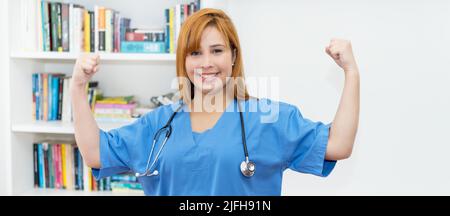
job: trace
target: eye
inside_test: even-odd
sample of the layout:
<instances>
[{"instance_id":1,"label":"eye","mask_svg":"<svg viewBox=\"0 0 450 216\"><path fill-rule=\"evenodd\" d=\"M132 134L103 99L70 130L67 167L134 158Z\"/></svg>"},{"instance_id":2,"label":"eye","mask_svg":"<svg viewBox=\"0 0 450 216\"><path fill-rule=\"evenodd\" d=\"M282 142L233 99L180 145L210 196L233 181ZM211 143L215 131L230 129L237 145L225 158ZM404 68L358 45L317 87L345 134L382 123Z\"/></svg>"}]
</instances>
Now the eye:
<instances>
[{"instance_id":1,"label":"eye","mask_svg":"<svg viewBox=\"0 0 450 216\"><path fill-rule=\"evenodd\" d=\"M196 51L194 51L190 53L191 56L195 56L200 54L200 52Z\"/></svg>"},{"instance_id":2,"label":"eye","mask_svg":"<svg viewBox=\"0 0 450 216\"><path fill-rule=\"evenodd\" d=\"M221 53L223 51L220 49L215 49L214 48L213 53Z\"/></svg>"}]
</instances>

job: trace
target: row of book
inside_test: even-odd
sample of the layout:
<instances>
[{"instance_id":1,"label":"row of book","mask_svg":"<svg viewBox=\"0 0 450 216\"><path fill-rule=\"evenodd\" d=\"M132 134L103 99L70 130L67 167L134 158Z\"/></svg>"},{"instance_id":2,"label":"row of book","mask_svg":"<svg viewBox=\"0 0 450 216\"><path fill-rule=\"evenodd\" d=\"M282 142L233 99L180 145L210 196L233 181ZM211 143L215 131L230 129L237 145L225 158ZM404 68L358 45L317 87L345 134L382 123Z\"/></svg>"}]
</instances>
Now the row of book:
<instances>
[{"instance_id":1,"label":"row of book","mask_svg":"<svg viewBox=\"0 0 450 216\"><path fill-rule=\"evenodd\" d=\"M71 77L68 77L63 74L59 73L33 73L32 76L32 112L34 120L45 120L43 121L61 120L65 122L72 122L71 98L70 100L69 88Z\"/></svg>"},{"instance_id":2,"label":"row of book","mask_svg":"<svg viewBox=\"0 0 450 216\"><path fill-rule=\"evenodd\" d=\"M201 0L196 0L188 4L178 4L173 7L165 9L164 16L165 14L165 19L166 23L165 32L167 36L166 45L167 53L175 53L177 45L177 39L180 32L181 27L184 22L189 16L201 9Z\"/></svg>"},{"instance_id":3,"label":"row of book","mask_svg":"<svg viewBox=\"0 0 450 216\"><path fill-rule=\"evenodd\" d=\"M72 122L73 118L70 90L71 77L61 73L32 73L32 114L34 120L53 121L60 120L64 122ZM101 97L101 95L97 81L91 81L87 86L88 103L93 111L96 103L96 98Z\"/></svg>"},{"instance_id":4,"label":"row of book","mask_svg":"<svg viewBox=\"0 0 450 216\"><path fill-rule=\"evenodd\" d=\"M60 73L34 73L32 76L32 112L34 120L51 121L55 121L60 120L64 122L72 122L73 120L71 97L69 92L71 77ZM86 91L88 103L97 121L106 122L116 122L127 123L132 122L134 118L140 116L135 116L135 111L137 108L137 104L134 99L134 95L126 96L104 97L99 85L99 81L90 81L86 87Z\"/></svg>"},{"instance_id":5,"label":"row of book","mask_svg":"<svg viewBox=\"0 0 450 216\"><path fill-rule=\"evenodd\" d=\"M105 97L98 100L97 101L94 106L94 116L97 122L108 122L127 123L134 118L140 116L135 116L135 111L137 107L137 103L134 100L134 96L121 96L119 97Z\"/></svg>"},{"instance_id":6,"label":"row of book","mask_svg":"<svg viewBox=\"0 0 450 216\"><path fill-rule=\"evenodd\" d=\"M135 176L128 174L118 175L97 180L93 177L91 168L86 165L78 148L75 144L66 142L47 141L33 144L34 186L37 188L46 188L91 191L113 191L142 192L142 187Z\"/></svg>"},{"instance_id":7,"label":"row of book","mask_svg":"<svg viewBox=\"0 0 450 216\"><path fill-rule=\"evenodd\" d=\"M131 28L131 19L124 17L116 10L100 6L96 6L92 9L88 9L81 5L70 3L66 3L42 0L20 0L22 17L21 18L21 26L19 34L22 38L24 51L43 51L66 52L106 52L143 53L174 53L176 48L177 39L182 24L187 17L200 9L200 0L187 4L178 4L174 7L165 9L164 13L166 24L159 29L137 29Z\"/></svg>"},{"instance_id":8,"label":"row of book","mask_svg":"<svg viewBox=\"0 0 450 216\"><path fill-rule=\"evenodd\" d=\"M120 43L124 37L126 29L129 27L131 21L129 18L121 17L117 11L103 7L95 6L94 10L89 10L82 5L41 0L21 0L21 11L24 15L20 34L25 40L24 51L31 51L82 52L94 52L98 51L113 52L120 52Z\"/></svg>"}]
</instances>

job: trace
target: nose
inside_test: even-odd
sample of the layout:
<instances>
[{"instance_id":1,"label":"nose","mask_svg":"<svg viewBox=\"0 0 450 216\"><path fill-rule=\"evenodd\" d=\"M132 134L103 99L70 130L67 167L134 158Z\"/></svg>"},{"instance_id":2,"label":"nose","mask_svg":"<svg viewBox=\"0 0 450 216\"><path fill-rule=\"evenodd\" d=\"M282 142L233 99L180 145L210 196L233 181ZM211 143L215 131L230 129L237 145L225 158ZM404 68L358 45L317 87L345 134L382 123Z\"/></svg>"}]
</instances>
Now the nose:
<instances>
[{"instance_id":1,"label":"nose","mask_svg":"<svg viewBox=\"0 0 450 216\"><path fill-rule=\"evenodd\" d=\"M212 67L211 56L208 54L204 54L203 56L202 54L201 64L200 66L205 69Z\"/></svg>"}]
</instances>

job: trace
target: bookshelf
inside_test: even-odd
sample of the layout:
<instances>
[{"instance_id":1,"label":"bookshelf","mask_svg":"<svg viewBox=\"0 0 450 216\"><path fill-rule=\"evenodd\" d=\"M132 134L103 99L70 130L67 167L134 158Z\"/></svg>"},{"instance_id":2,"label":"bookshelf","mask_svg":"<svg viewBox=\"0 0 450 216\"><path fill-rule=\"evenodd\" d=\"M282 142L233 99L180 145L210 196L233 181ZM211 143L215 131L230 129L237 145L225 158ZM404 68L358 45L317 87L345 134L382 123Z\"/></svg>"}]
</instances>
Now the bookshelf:
<instances>
[{"instance_id":1,"label":"bookshelf","mask_svg":"<svg viewBox=\"0 0 450 216\"><path fill-rule=\"evenodd\" d=\"M33 187L33 143L46 139L66 140L74 140L74 132L72 123L57 121L44 122L32 120L32 73L55 72L71 75L75 61L80 53L50 52L33 52L20 50L21 42L18 38L17 32L22 22L20 14L20 1L16 0L1 1L0 13L4 19L0 19L1 26L7 26L6 35L1 36L2 42L2 50L0 54L0 83L4 90L0 92L0 96L4 101L5 108L1 110L0 143L2 162L0 168L3 178L0 182L0 194L10 195L67 196L141 195L143 194L101 191L97 192L51 189L38 189ZM175 77L175 54L145 54L123 53L100 53L101 69L92 79L100 82L100 87L105 95L134 95L140 104L148 104L150 97L163 94L174 89L173 81ZM89 8L99 5L115 9L132 19L132 26L162 26L164 18L164 9L180 3L192 2L183 0L160 0L156 1L134 0L125 1L119 0L96 0L92 1L84 0L60 0L56 2L81 4ZM212 7L226 10L226 0L201 0L202 7ZM108 130L122 126L128 123L98 123L101 129ZM149 8L147 12L141 8Z\"/></svg>"},{"instance_id":2,"label":"bookshelf","mask_svg":"<svg viewBox=\"0 0 450 216\"><path fill-rule=\"evenodd\" d=\"M156 61L165 62L175 62L175 54L150 54L128 53L101 53L100 57L102 61L149 61L158 62ZM72 60L75 62L79 54L77 53L70 53L48 52L32 52L34 53L26 52L12 52L10 56L14 59L25 59L48 60Z\"/></svg>"},{"instance_id":3,"label":"bookshelf","mask_svg":"<svg viewBox=\"0 0 450 216\"><path fill-rule=\"evenodd\" d=\"M50 122L42 121L38 121L34 122L21 123L13 124L11 128L12 132L19 133L38 133L59 134L74 134L74 129L72 123L59 121L48 121ZM132 122L131 120L130 122L120 123L107 123L99 122L98 124L99 128L103 130L108 131L112 129L117 128Z\"/></svg>"}]
</instances>

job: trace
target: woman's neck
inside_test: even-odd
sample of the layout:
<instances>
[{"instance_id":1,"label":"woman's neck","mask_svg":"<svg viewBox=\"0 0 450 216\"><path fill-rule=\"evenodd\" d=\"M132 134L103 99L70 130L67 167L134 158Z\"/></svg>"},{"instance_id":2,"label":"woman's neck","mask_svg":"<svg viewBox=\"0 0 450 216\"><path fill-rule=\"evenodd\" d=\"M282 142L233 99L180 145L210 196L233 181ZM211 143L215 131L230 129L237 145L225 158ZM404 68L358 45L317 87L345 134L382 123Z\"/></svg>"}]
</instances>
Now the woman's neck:
<instances>
[{"instance_id":1,"label":"woman's neck","mask_svg":"<svg viewBox=\"0 0 450 216\"><path fill-rule=\"evenodd\" d=\"M234 98L234 92L233 92L229 90L227 91L226 92L224 88L223 90L217 92L213 94L206 93L206 94L198 90L195 91L195 95L194 98L189 105L191 111L196 112L224 112L228 106L228 105Z\"/></svg>"}]
</instances>

